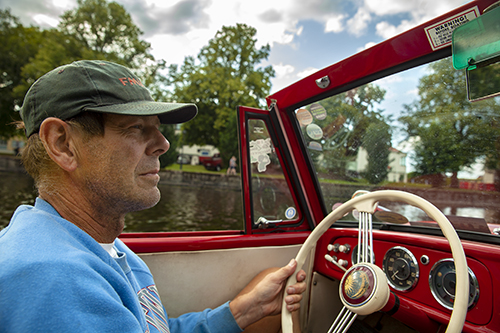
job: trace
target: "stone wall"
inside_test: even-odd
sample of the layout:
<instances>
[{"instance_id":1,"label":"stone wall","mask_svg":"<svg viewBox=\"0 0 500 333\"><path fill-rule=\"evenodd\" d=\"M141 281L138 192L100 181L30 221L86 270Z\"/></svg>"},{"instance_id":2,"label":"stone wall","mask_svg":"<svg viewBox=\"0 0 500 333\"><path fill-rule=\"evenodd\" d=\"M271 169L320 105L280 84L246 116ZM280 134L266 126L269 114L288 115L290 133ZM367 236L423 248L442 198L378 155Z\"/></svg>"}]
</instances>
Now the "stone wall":
<instances>
[{"instance_id":1,"label":"stone wall","mask_svg":"<svg viewBox=\"0 0 500 333\"><path fill-rule=\"evenodd\" d=\"M201 188L206 187L221 187L239 190L241 189L241 179L239 175L229 175L217 173L199 173L167 170L167 171L160 171L160 183L165 184L183 185L188 186L193 186Z\"/></svg>"},{"instance_id":2,"label":"stone wall","mask_svg":"<svg viewBox=\"0 0 500 333\"><path fill-rule=\"evenodd\" d=\"M25 172L19 157L6 155L0 155L0 171L15 172Z\"/></svg>"}]
</instances>

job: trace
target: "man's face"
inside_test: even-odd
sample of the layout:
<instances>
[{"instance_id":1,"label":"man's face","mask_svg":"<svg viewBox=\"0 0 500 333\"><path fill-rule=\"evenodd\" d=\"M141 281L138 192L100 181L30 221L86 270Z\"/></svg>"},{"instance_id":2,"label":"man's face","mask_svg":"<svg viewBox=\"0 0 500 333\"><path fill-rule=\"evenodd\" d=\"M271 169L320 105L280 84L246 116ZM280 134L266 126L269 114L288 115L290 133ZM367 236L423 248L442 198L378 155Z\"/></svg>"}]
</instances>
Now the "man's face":
<instances>
[{"instance_id":1,"label":"man's face","mask_svg":"<svg viewBox=\"0 0 500 333\"><path fill-rule=\"evenodd\" d=\"M159 157L169 149L169 143L159 130L160 121L157 116L131 116L106 114L104 137L97 136L82 144L79 155L80 163L78 172L87 192L87 196L95 208L106 212L121 214L153 207L160 200L160 193L157 187L159 179L158 173L160 168Z\"/></svg>"}]
</instances>

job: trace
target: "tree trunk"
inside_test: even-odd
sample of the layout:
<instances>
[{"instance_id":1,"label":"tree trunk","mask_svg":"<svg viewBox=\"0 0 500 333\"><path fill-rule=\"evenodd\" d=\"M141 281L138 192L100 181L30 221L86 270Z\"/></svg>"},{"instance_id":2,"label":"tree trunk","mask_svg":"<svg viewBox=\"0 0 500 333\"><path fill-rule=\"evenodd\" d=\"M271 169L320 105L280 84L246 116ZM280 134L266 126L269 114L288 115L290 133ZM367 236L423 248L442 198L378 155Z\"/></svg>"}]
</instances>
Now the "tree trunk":
<instances>
[{"instance_id":1,"label":"tree trunk","mask_svg":"<svg viewBox=\"0 0 500 333\"><path fill-rule=\"evenodd\" d=\"M429 175L430 180L431 182L431 186L434 188L439 188L443 186L444 182L444 178L442 174L440 173L436 173L438 174Z\"/></svg>"},{"instance_id":2,"label":"tree trunk","mask_svg":"<svg viewBox=\"0 0 500 333\"><path fill-rule=\"evenodd\" d=\"M498 170L495 170L494 179L495 190L498 191L500 191L500 169L496 169Z\"/></svg>"},{"instance_id":3,"label":"tree trunk","mask_svg":"<svg viewBox=\"0 0 500 333\"><path fill-rule=\"evenodd\" d=\"M450 187L453 188L459 188L458 172L454 171L451 178L451 183Z\"/></svg>"}]
</instances>

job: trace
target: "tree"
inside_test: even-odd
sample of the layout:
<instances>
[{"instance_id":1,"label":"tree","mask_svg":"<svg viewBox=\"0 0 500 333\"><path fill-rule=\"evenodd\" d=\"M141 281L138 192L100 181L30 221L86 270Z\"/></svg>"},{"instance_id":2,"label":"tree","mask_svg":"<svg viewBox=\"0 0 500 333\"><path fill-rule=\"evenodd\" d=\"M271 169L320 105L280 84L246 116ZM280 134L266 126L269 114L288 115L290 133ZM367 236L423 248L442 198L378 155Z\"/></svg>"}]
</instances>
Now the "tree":
<instances>
[{"instance_id":1,"label":"tree","mask_svg":"<svg viewBox=\"0 0 500 333\"><path fill-rule=\"evenodd\" d=\"M12 121L2 121L13 118L18 121L19 115L13 111L21 107L22 99L33 82L42 75L56 67L78 60L87 59L98 59L116 62L124 65L134 70L144 84L152 91L153 97L160 101L166 101L165 96L162 92L164 88L160 70L166 67L164 60L156 61L150 53L150 44L140 39L142 33L122 6L114 2L109 3L104 0L78 0L78 7L64 13L61 17L61 21L57 29L49 29L41 31L35 27L25 28L7 11L0 11L0 21L2 32L0 38L4 51L0 57L0 64L2 71L2 92L0 114L1 126ZM4 137L8 137L14 134L14 130L7 127L0 127L1 132Z\"/></svg>"},{"instance_id":2,"label":"tree","mask_svg":"<svg viewBox=\"0 0 500 333\"><path fill-rule=\"evenodd\" d=\"M409 137L418 138L415 149L416 159L416 172L421 175L437 175L452 172L452 187L458 187L458 173L462 168L471 166L480 156L484 156L490 150L498 135L498 129L493 128L491 124L498 123L499 107L494 100L487 100L474 105L468 102L465 95L465 77L463 71L457 71L452 68L449 58L430 64L431 73L421 78L418 87L419 99L410 104L406 105L404 114L400 119Z\"/></svg>"},{"instance_id":3,"label":"tree","mask_svg":"<svg viewBox=\"0 0 500 333\"><path fill-rule=\"evenodd\" d=\"M178 154L176 151L179 145L179 136L175 134L175 125L164 125L166 124L160 126L160 130L170 143L170 147L168 151L160 156L160 167L162 168L166 166L170 165L176 162Z\"/></svg>"},{"instance_id":4,"label":"tree","mask_svg":"<svg viewBox=\"0 0 500 333\"><path fill-rule=\"evenodd\" d=\"M77 0L78 6L76 9L65 12L61 17L61 21L59 25L59 30L66 35L72 36L81 43L88 50L92 51L92 55L94 59L104 59L115 62L120 63L132 68L140 68L146 64L147 60L154 60L153 56L149 53L150 44L144 41L139 38L143 33L133 22L130 15L126 11L124 7L114 2L109 3L105 0Z\"/></svg>"},{"instance_id":5,"label":"tree","mask_svg":"<svg viewBox=\"0 0 500 333\"><path fill-rule=\"evenodd\" d=\"M366 130L363 142L363 147L367 150L368 156L368 166L364 173L364 178L368 180L372 184L377 184L387 179L387 176L390 170L389 167L390 162L389 157L390 152L392 135L391 134L391 126L384 122L371 123Z\"/></svg>"},{"instance_id":6,"label":"tree","mask_svg":"<svg viewBox=\"0 0 500 333\"><path fill-rule=\"evenodd\" d=\"M322 150L317 152L311 150L311 156L317 162L321 160L319 172L331 174L328 178L334 176L348 179L350 175L346 174L349 163L354 161L359 152L359 148L363 146L368 152L368 171L362 174L371 182L378 183L386 178L388 172L387 168L389 164L388 158L391 138L391 128L388 124L389 120L382 115L382 110L376 109L376 105L384 99L385 91L378 86L371 84L367 84L323 100L319 103L313 103L305 109L317 114L321 107L329 111L324 113L325 119L314 122L322 128L324 134L321 142Z\"/></svg>"},{"instance_id":7,"label":"tree","mask_svg":"<svg viewBox=\"0 0 500 333\"><path fill-rule=\"evenodd\" d=\"M236 114L236 106L241 105L256 107L265 107L264 97L269 93L271 85L270 79L274 76L274 71L271 66L262 68L257 65L269 56L270 49L269 45L256 49L256 29L243 24L238 24L233 27L224 27L216 33L215 37L209 41L208 45L202 48L196 60L192 57L186 57L182 66L170 65L169 70L169 76L173 89L173 99L180 102L191 102L197 104L199 112L196 118L183 125L183 142L192 145L196 144L201 145L210 144L218 147L225 162L238 153Z\"/></svg>"},{"instance_id":8,"label":"tree","mask_svg":"<svg viewBox=\"0 0 500 333\"><path fill-rule=\"evenodd\" d=\"M7 138L16 134L15 127L11 125L12 121L19 120L19 113L14 111L18 109L22 103L24 93L15 92L14 88L20 84L22 80L22 69L38 51L42 34L37 27L24 27L17 18L12 15L9 10L0 10L0 45L2 45L2 51L0 54L0 72L1 76L0 83L0 137Z\"/></svg>"}]
</instances>

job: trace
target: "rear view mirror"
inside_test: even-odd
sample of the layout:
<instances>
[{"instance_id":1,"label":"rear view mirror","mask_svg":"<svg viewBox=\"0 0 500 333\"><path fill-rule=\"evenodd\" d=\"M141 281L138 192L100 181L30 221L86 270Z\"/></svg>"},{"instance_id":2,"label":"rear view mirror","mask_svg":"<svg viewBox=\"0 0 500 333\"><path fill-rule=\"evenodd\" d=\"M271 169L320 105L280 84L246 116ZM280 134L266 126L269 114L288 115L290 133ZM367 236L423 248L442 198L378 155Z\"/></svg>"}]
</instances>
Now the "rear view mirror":
<instances>
[{"instance_id":1,"label":"rear view mirror","mask_svg":"<svg viewBox=\"0 0 500 333\"><path fill-rule=\"evenodd\" d=\"M500 62L493 63L483 66L478 66L473 69L466 69L467 94L468 99L472 102L500 95Z\"/></svg>"},{"instance_id":2,"label":"rear view mirror","mask_svg":"<svg viewBox=\"0 0 500 333\"><path fill-rule=\"evenodd\" d=\"M453 65L455 69L466 69L467 92L469 101L475 101L500 95L500 7L498 4L493 8L485 11L483 15L455 29L452 39L453 53Z\"/></svg>"}]
</instances>

